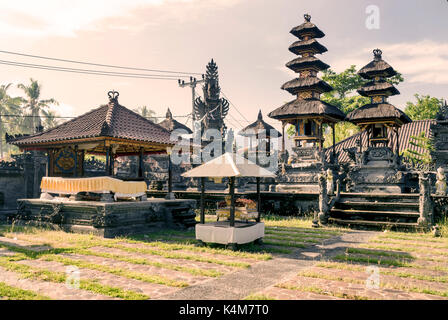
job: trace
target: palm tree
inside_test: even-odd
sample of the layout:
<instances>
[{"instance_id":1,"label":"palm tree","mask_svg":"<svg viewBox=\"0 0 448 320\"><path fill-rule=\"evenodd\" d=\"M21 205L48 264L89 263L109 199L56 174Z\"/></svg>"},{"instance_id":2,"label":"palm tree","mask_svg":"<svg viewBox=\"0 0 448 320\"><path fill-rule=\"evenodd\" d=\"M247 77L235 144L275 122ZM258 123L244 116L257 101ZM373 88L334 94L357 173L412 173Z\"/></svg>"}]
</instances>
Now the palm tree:
<instances>
[{"instance_id":1,"label":"palm tree","mask_svg":"<svg viewBox=\"0 0 448 320\"><path fill-rule=\"evenodd\" d=\"M56 112L50 110L46 110L42 109L41 112L42 110L43 115L45 118L43 121L43 126L45 130L51 129L59 124L58 120L56 118L57 115Z\"/></svg>"},{"instance_id":2,"label":"palm tree","mask_svg":"<svg viewBox=\"0 0 448 320\"><path fill-rule=\"evenodd\" d=\"M147 119L154 123L157 123L157 119L155 116L156 112L150 109L146 106L142 106L137 109L134 109L134 111Z\"/></svg>"},{"instance_id":3,"label":"palm tree","mask_svg":"<svg viewBox=\"0 0 448 320\"><path fill-rule=\"evenodd\" d=\"M10 123L12 123L12 120L5 123L2 119L2 114L16 115L20 115L20 105L23 100L19 97L13 98L9 96L7 92L11 85L11 83L0 86L0 158L3 158L4 152L3 145L4 133L6 132L7 128L11 128ZM13 120L13 117L8 118Z\"/></svg>"},{"instance_id":4,"label":"palm tree","mask_svg":"<svg viewBox=\"0 0 448 320\"><path fill-rule=\"evenodd\" d=\"M42 110L49 108L51 104L59 105L58 103L54 98L48 99L40 100L40 96L42 85L37 82L31 78L30 79L31 82L29 86L22 84L18 84L18 88L22 89L26 96L25 103L25 107L30 111L32 120L32 133L36 133L42 125L42 123L40 115Z\"/></svg>"}]
</instances>

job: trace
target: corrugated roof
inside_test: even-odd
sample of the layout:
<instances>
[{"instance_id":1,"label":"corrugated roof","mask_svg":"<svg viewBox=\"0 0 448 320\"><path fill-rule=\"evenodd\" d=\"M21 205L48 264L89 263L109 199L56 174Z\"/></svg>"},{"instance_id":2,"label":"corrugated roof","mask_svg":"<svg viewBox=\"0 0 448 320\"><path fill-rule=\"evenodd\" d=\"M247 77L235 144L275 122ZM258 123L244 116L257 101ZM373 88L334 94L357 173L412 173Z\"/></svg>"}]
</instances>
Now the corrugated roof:
<instances>
[{"instance_id":1,"label":"corrugated roof","mask_svg":"<svg viewBox=\"0 0 448 320\"><path fill-rule=\"evenodd\" d=\"M410 144L410 136L416 136L424 132L426 137L432 137L431 124L435 123L435 120L418 120L410 123L406 124L399 128L399 151L400 153L408 149L421 153L425 151L421 148ZM362 145L362 149L366 151L367 145L367 135L365 131L362 131L336 144L335 147L336 153L339 153L338 158L339 163L351 162L348 153L343 150L355 147L358 147L358 142L361 136ZM395 150L396 140L395 134L392 134L389 130L389 147ZM332 146L326 149L327 160L330 156L332 152Z\"/></svg>"}]
</instances>

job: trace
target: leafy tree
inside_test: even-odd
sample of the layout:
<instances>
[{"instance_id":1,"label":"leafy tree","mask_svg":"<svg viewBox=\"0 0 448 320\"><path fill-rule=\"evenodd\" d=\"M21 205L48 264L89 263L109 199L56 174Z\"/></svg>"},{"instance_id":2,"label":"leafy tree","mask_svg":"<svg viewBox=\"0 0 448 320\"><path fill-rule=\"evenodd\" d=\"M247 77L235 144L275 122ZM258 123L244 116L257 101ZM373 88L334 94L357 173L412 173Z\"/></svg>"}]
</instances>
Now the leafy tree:
<instances>
[{"instance_id":1,"label":"leafy tree","mask_svg":"<svg viewBox=\"0 0 448 320\"><path fill-rule=\"evenodd\" d=\"M44 117L43 124L44 130L47 130L52 128L58 125L59 123L58 119L55 117L57 116L56 112L49 110L42 110L42 113Z\"/></svg>"},{"instance_id":2,"label":"leafy tree","mask_svg":"<svg viewBox=\"0 0 448 320\"><path fill-rule=\"evenodd\" d=\"M420 148L424 151L421 152L415 151L409 148L402 152L402 156L407 160L411 162L415 167L422 167L429 168L433 161L431 155L431 153L434 149L432 141L429 137L426 137L425 132L421 132L418 136L411 136L409 142L412 146Z\"/></svg>"},{"instance_id":3,"label":"leafy tree","mask_svg":"<svg viewBox=\"0 0 448 320\"><path fill-rule=\"evenodd\" d=\"M417 103L407 102L405 109L405 113L413 120L435 119L437 114L441 107L442 107L443 103L442 99L435 98L428 95L424 95L415 94L415 96Z\"/></svg>"},{"instance_id":4,"label":"leafy tree","mask_svg":"<svg viewBox=\"0 0 448 320\"><path fill-rule=\"evenodd\" d=\"M7 122L3 121L2 114L16 115L20 115L20 108L21 98L17 97L13 98L9 96L7 92L11 85L10 82L9 84L0 86L0 158L3 158L4 154L4 141L3 143L5 132L12 127L11 125L13 122L13 117L9 117Z\"/></svg>"},{"instance_id":5,"label":"leafy tree","mask_svg":"<svg viewBox=\"0 0 448 320\"><path fill-rule=\"evenodd\" d=\"M32 129L31 132L33 133L37 132L37 128L42 127L41 112L42 110L47 109L53 104L58 106L58 102L53 98L49 99L40 99L40 97L42 86L41 84L31 78L29 85L18 84L18 88L22 89L24 92L26 97L24 101L24 107L30 112Z\"/></svg>"}]
</instances>

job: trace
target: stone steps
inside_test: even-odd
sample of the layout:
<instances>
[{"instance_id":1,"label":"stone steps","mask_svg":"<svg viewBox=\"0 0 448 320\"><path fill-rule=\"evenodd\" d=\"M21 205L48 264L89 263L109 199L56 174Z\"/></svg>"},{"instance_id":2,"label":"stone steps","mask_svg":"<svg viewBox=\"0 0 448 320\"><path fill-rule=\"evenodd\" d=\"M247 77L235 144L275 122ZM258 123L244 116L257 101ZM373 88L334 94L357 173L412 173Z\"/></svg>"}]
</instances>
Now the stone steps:
<instances>
[{"instance_id":1,"label":"stone steps","mask_svg":"<svg viewBox=\"0 0 448 320\"><path fill-rule=\"evenodd\" d=\"M420 216L419 211L419 194L394 194L346 193L341 195L339 200L330 211L330 221L337 224L375 228L393 227L399 229L414 228L418 226L417 221Z\"/></svg>"}]
</instances>

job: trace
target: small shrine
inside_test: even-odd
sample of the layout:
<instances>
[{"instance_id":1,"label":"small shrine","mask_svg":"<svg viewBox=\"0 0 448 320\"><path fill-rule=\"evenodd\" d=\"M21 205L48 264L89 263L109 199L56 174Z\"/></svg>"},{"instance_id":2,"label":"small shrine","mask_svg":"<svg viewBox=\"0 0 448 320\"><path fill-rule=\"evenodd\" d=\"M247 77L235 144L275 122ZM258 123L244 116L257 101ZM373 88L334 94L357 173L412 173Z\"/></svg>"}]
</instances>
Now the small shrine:
<instances>
[{"instance_id":1,"label":"small shrine","mask_svg":"<svg viewBox=\"0 0 448 320\"><path fill-rule=\"evenodd\" d=\"M348 176L349 190L353 192L384 192L399 193L404 192L405 176L404 168L401 164L399 152L399 128L412 121L404 112L387 102L388 97L399 94L398 90L387 80L398 73L382 58L382 51L376 48L373 52L375 59L358 71L358 75L369 81L358 90L359 95L371 98L369 103L353 111L347 116L347 120L360 127L367 136L367 149L362 151L362 143L359 144L359 148L354 156L356 163L349 169Z\"/></svg>"},{"instance_id":2,"label":"small shrine","mask_svg":"<svg viewBox=\"0 0 448 320\"><path fill-rule=\"evenodd\" d=\"M318 173L327 168L335 159L334 152L328 164L324 155L324 140L323 133L327 126L332 129L334 138L335 123L345 119L345 114L336 107L320 100L320 94L334 90L331 86L317 77L318 72L329 68L329 66L314 56L323 53L328 50L315 39L326 36L319 28L311 22L311 15L304 14L305 22L291 30L291 33L299 39L288 48L292 53L301 56L287 63L286 66L295 72L299 73L299 77L285 83L281 88L296 96L295 100L291 101L269 113L269 117L282 121L283 145L281 155L281 166L276 191L318 192ZM293 154L287 155L285 148L285 128L288 124L295 127L295 132L293 138Z\"/></svg>"},{"instance_id":3,"label":"small shrine","mask_svg":"<svg viewBox=\"0 0 448 320\"><path fill-rule=\"evenodd\" d=\"M272 150L271 139L274 138L278 138L282 137L282 134L269 124L264 121L261 110L260 110L258 114L257 120L244 128L238 133L241 136L249 138L249 147L247 151L247 157L250 159L255 159L257 164L261 166L268 165L264 163L260 163L259 158L259 154L270 156L271 152L275 152L275 150ZM254 149L253 144L256 144Z\"/></svg>"},{"instance_id":4,"label":"small shrine","mask_svg":"<svg viewBox=\"0 0 448 320\"><path fill-rule=\"evenodd\" d=\"M281 138L282 134L269 124L264 121L261 110L260 110L256 121L243 128L238 134L249 139L249 145L247 149L243 149L244 156L254 162L261 167L266 168L272 171L276 171L277 167L278 151L273 148L272 143L272 139ZM239 179L238 191L249 191L256 190L256 182L254 178L248 177ZM262 182L261 187L263 191L269 190L269 186L275 183L274 178L265 178ZM275 161L270 161L271 159L275 159Z\"/></svg>"}]
</instances>

